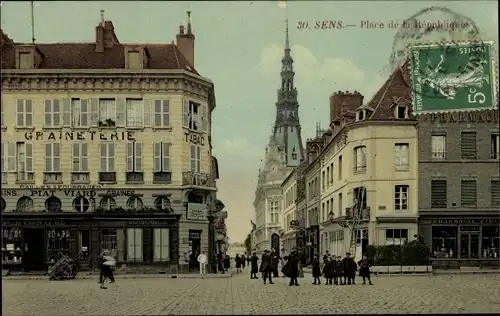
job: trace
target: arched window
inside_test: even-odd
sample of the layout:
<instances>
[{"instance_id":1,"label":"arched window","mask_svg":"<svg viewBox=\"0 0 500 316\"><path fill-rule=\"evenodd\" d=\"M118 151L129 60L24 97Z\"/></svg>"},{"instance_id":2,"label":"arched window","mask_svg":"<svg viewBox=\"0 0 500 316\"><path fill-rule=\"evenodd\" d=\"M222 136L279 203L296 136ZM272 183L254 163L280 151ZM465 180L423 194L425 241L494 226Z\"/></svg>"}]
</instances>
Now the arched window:
<instances>
[{"instance_id":1,"label":"arched window","mask_svg":"<svg viewBox=\"0 0 500 316\"><path fill-rule=\"evenodd\" d=\"M159 196L155 201L155 208L159 210L163 210L168 208L171 206L171 202L170 201L167 197L163 196Z\"/></svg>"},{"instance_id":2,"label":"arched window","mask_svg":"<svg viewBox=\"0 0 500 316\"><path fill-rule=\"evenodd\" d=\"M89 209L90 205L89 201L85 197L79 196L73 200L73 210L77 212L85 212Z\"/></svg>"},{"instance_id":3,"label":"arched window","mask_svg":"<svg viewBox=\"0 0 500 316\"><path fill-rule=\"evenodd\" d=\"M114 198L110 197L105 197L101 199L100 203L100 207L105 208L103 209L110 210L116 208L116 202Z\"/></svg>"},{"instance_id":4,"label":"arched window","mask_svg":"<svg viewBox=\"0 0 500 316\"><path fill-rule=\"evenodd\" d=\"M45 203L45 209L49 212L60 212L61 210L61 203L60 199L54 196L52 196L48 198Z\"/></svg>"},{"instance_id":5,"label":"arched window","mask_svg":"<svg viewBox=\"0 0 500 316\"><path fill-rule=\"evenodd\" d=\"M142 200L138 197L132 197L128 199L127 204L127 208L132 209L142 209L144 206Z\"/></svg>"},{"instance_id":6,"label":"arched window","mask_svg":"<svg viewBox=\"0 0 500 316\"><path fill-rule=\"evenodd\" d=\"M0 206L1 212L4 212L6 208L6 203L4 199L2 197L0 201Z\"/></svg>"},{"instance_id":7,"label":"arched window","mask_svg":"<svg viewBox=\"0 0 500 316\"><path fill-rule=\"evenodd\" d=\"M27 212L32 211L33 207L33 200L25 195L18 200L16 207L18 212Z\"/></svg>"}]
</instances>

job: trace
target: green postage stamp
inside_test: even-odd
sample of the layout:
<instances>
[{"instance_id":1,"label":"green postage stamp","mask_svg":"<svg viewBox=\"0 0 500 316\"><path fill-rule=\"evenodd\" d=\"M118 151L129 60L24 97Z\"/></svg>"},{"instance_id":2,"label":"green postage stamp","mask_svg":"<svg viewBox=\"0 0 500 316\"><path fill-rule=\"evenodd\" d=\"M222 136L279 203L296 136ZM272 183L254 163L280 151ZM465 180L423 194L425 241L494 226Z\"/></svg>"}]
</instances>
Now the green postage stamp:
<instances>
[{"instance_id":1,"label":"green postage stamp","mask_svg":"<svg viewBox=\"0 0 500 316\"><path fill-rule=\"evenodd\" d=\"M412 73L413 109L415 114L490 109L496 107L496 75L494 67L493 42L482 43L458 43L434 45L418 45L410 48Z\"/></svg>"}]
</instances>

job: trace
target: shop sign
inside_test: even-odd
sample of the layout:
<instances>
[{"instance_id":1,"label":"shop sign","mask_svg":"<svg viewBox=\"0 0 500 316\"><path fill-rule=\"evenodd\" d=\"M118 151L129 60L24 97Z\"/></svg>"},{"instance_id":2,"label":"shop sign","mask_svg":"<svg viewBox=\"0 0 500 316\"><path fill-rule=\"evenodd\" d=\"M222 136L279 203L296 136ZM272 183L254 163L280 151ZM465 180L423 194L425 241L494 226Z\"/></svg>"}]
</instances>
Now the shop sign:
<instances>
[{"instance_id":1,"label":"shop sign","mask_svg":"<svg viewBox=\"0 0 500 316\"><path fill-rule=\"evenodd\" d=\"M135 190L108 190L107 192L106 190L106 195L113 196L113 197L120 196L134 196L135 194Z\"/></svg>"},{"instance_id":2,"label":"shop sign","mask_svg":"<svg viewBox=\"0 0 500 316\"><path fill-rule=\"evenodd\" d=\"M433 123L499 123L499 114L492 111L492 112L483 113L475 112L468 112L450 113L438 113L430 114L430 122Z\"/></svg>"},{"instance_id":3,"label":"shop sign","mask_svg":"<svg viewBox=\"0 0 500 316\"><path fill-rule=\"evenodd\" d=\"M216 240L219 241L223 241L225 237L225 235L221 233L218 233L216 236Z\"/></svg>"},{"instance_id":4,"label":"shop sign","mask_svg":"<svg viewBox=\"0 0 500 316\"><path fill-rule=\"evenodd\" d=\"M206 204L196 203L188 203L187 207L187 211L186 218L189 220L194 220L203 221L207 220L207 208Z\"/></svg>"},{"instance_id":5,"label":"shop sign","mask_svg":"<svg viewBox=\"0 0 500 316\"><path fill-rule=\"evenodd\" d=\"M482 221L478 219L433 219L431 224L438 225L479 225Z\"/></svg>"},{"instance_id":6,"label":"shop sign","mask_svg":"<svg viewBox=\"0 0 500 316\"><path fill-rule=\"evenodd\" d=\"M77 132L49 132L45 133L41 131L34 132L25 132L25 140L36 141L40 141L51 140L55 141L60 140L72 141L76 140L81 141L89 140L92 141L96 140L105 141L135 141L135 136L133 132L99 132L93 131L85 132L87 131Z\"/></svg>"},{"instance_id":7,"label":"shop sign","mask_svg":"<svg viewBox=\"0 0 500 316\"><path fill-rule=\"evenodd\" d=\"M20 185L20 189L29 189L50 190L97 190L102 188L102 186L100 185Z\"/></svg>"},{"instance_id":8,"label":"shop sign","mask_svg":"<svg viewBox=\"0 0 500 316\"><path fill-rule=\"evenodd\" d=\"M3 221L2 225L9 226L22 226L20 227L27 226L54 226L67 225L66 221L58 220L19 220L17 221Z\"/></svg>"},{"instance_id":9,"label":"shop sign","mask_svg":"<svg viewBox=\"0 0 500 316\"><path fill-rule=\"evenodd\" d=\"M141 225L139 226L146 225L168 225L170 221L166 220L130 220L132 221L128 221L127 225Z\"/></svg>"},{"instance_id":10,"label":"shop sign","mask_svg":"<svg viewBox=\"0 0 500 316\"><path fill-rule=\"evenodd\" d=\"M96 192L94 191L85 191L65 190L30 190L30 194L33 198L33 196L42 197L47 197L55 195L56 192L62 192L66 196L76 197L80 196L85 197L92 197L96 196Z\"/></svg>"},{"instance_id":11,"label":"shop sign","mask_svg":"<svg viewBox=\"0 0 500 316\"><path fill-rule=\"evenodd\" d=\"M499 225L500 223L500 219L483 219L483 224L488 224Z\"/></svg>"},{"instance_id":12,"label":"shop sign","mask_svg":"<svg viewBox=\"0 0 500 316\"><path fill-rule=\"evenodd\" d=\"M195 133L185 132L184 134L185 138L185 142L196 145L204 146L205 144L205 140L203 136L203 135Z\"/></svg>"},{"instance_id":13,"label":"shop sign","mask_svg":"<svg viewBox=\"0 0 500 316\"><path fill-rule=\"evenodd\" d=\"M201 235L202 231L189 230L189 240L199 240L201 239Z\"/></svg>"},{"instance_id":14,"label":"shop sign","mask_svg":"<svg viewBox=\"0 0 500 316\"><path fill-rule=\"evenodd\" d=\"M479 232L480 230L480 226L460 226L460 231L463 232Z\"/></svg>"}]
</instances>

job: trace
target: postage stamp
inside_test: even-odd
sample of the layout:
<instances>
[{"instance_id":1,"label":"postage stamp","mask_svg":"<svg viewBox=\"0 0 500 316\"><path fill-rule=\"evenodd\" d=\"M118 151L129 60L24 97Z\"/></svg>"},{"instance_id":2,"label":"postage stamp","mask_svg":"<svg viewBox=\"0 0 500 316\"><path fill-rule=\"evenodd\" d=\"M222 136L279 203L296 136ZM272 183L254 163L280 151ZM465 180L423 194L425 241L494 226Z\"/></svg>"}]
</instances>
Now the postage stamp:
<instances>
[{"instance_id":1,"label":"postage stamp","mask_svg":"<svg viewBox=\"0 0 500 316\"><path fill-rule=\"evenodd\" d=\"M440 112L492 109L496 106L496 76L494 64L493 42L472 43L459 43L427 45L416 45L410 48L411 60L411 86L413 93L413 109L415 114L420 114Z\"/></svg>"}]
</instances>

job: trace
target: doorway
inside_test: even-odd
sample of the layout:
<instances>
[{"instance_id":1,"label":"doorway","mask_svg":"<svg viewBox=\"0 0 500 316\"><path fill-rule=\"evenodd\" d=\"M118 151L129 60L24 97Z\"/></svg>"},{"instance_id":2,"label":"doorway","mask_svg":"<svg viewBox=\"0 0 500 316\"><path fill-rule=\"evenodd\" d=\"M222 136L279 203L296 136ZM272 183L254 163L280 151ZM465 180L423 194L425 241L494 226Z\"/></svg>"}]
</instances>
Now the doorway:
<instances>
[{"instance_id":1,"label":"doorway","mask_svg":"<svg viewBox=\"0 0 500 316\"><path fill-rule=\"evenodd\" d=\"M24 246L23 263L23 267L25 272L34 271L45 271L45 255L44 250L45 242L45 234L44 229L24 229Z\"/></svg>"},{"instance_id":2,"label":"doorway","mask_svg":"<svg viewBox=\"0 0 500 316\"><path fill-rule=\"evenodd\" d=\"M198 270L199 266L197 260L198 255L201 253L201 235L202 231L200 230L189 230L189 236L190 254L191 252L190 259L190 270Z\"/></svg>"},{"instance_id":3,"label":"doorway","mask_svg":"<svg viewBox=\"0 0 500 316\"><path fill-rule=\"evenodd\" d=\"M479 258L479 233L461 233L460 244L460 258Z\"/></svg>"}]
</instances>

